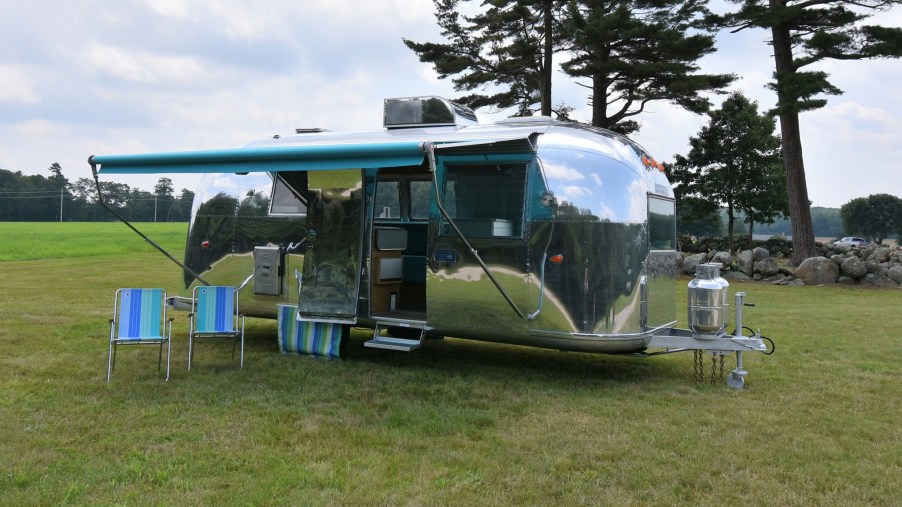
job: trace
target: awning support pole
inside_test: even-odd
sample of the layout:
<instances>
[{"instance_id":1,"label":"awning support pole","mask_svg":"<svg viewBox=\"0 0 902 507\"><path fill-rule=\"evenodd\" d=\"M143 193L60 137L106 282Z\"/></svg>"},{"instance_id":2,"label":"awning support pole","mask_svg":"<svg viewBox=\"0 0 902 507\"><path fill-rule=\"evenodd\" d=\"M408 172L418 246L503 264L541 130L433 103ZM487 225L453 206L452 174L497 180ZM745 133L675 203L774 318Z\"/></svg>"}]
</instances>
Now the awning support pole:
<instances>
[{"instance_id":1,"label":"awning support pole","mask_svg":"<svg viewBox=\"0 0 902 507\"><path fill-rule=\"evenodd\" d=\"M98 201L102 206L119 220L144 239L148 243L175 263L186 273L203 284L209 286L210 284L188 267L164 249L141 232L131 224L106 202L102 192L97 170L93 155L88 159L96 186L98 197Z\"/></svg>"}]
</instances>

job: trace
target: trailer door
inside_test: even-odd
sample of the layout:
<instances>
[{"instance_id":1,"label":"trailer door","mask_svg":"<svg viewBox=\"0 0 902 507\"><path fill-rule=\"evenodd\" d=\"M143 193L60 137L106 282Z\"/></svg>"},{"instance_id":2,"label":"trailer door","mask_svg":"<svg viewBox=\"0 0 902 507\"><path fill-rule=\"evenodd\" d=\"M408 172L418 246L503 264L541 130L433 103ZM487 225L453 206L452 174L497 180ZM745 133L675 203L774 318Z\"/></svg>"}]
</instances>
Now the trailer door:
<instances>
[{"instance_id":1,"label":"trailer door","mask_svg":"<svg viewBox=\"0 0 902 507\"><path fill-rule=\"evenodd\" d=\"M298 318L302 320L320 320L352 323L356 321L359 280L361 269L363 226L363 208L362 171L358 169L349 170L313 171L308 172L307 207L307 230L304 242L306 250L302 273L296 273L299 284Z\"/></svg>"},{"instance_id":2,"label":"trailer door","mask_svg":"<svg viewBox=\"0 0 902 507\"><path fill-rule=\"evenodd\" d=\"M489 142L464 143L435 147L435 173L436 200L431 223L432 228L427 286L428 313L427 322L430 326L451 329L481 330L486 336L517 335L526 331L526 316L529 310L527 249L526 245L527 229L525 207L528 170L535 161L534 135Z\"/></svg>"}]
</instances>

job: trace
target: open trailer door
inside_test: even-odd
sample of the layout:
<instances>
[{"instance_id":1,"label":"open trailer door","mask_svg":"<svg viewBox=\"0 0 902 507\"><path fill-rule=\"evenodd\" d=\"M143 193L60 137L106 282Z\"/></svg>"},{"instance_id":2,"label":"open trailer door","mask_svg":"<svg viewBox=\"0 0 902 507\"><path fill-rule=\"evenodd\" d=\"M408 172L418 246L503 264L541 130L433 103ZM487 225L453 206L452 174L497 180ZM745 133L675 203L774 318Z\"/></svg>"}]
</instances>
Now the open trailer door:
<instances>
[{"instance_id":1,"label":"open trailer door","mask_svg":"<svg viewBox=\"0 0 902 507\"><path fill-rule=\"evenodd\" d=\"M303 271L297 274L299 285L298 319L347 323L356 323L358 292L362 258L363 224L363 197L362 171L358 169L327 171L311 171L308 175L307 204L308 216Z\"/></svg>"},{"instance_id":2,"label":"open trailer door","mask_svg":"<svg viewBox=\"0 0 902 507\"><path fill-rule=\"evenodd\" d=\"M440 145L434 147L434 181L437 212L433 214L427 289L428 311L427 321L430 326L448 329L479 329L493 335L525 333L527 323L526 318L530 309L527 250L526 243L529 233L526 218L526 206L529 175L535 168L536 134L521 135L515 138Z\"/></svg>"}]
</instances>

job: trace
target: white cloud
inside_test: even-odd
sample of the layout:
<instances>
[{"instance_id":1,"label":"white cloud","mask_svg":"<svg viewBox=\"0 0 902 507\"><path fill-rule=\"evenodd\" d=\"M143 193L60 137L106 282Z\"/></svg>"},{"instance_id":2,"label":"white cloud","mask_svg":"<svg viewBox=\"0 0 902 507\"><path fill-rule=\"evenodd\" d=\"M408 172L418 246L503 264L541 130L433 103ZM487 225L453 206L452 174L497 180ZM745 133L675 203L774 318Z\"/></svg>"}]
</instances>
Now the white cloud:
<instances>
[{"instance_id":1,"label":"white cloud","mask_svg":"<svg viewBox=\"0 0 902 507\"><path fill-rule=\"evenodd\" d=\"M65 124L39 119L35 119L14 126L13 129L16 134L30 137L39 136L65 135L71 132L71 128Z\"/></svg>"},{"instance_id":2,"label":"white cloud","mask_svg":"<svg viewBox=\"0 0 902 507\"><path fill-rule=\"evenodd\" d=\"M124 79L132 81L140 81L149 82L155 80L150 70L141 65L135 57L125 53L116 48L104 46L95 46L88 51L88 62L94 66L98 71L105 72Z\"/></svg>"},{"instance_id":3,"label":"white cloud","mask_svg":"<svg viewBox=\"0 0 902 507\"><path fill-rule=\"evenodd\" d=\"M194 83L200 81L211 81L215 75L203 68L202 63L195 58L164 56L147 52L131 51L115 47L100 45L95 45L87 50L87 60L98 72L106 73L125 80L146 83Z\"/></svg>"},{"instance_id":4,"label":"white cloud","mask_svg":"<svg viewBox=\"0 0 902 507\"><path fill-rule=\"evenodd\" d=\"M575 186L563 186L562 188L564 200L572 202L577 202L580 198L589 194L583 187Z\"/></svg>"},{"instance_id":5,"label":"white cloud","mask_svg":"<svg viewBox=\"0 0 902 507\"><path fill-rule=\"evenodd\" d=\"M561 164L547 162L542 166L547 177L552 180L567 181L579 181L585 179L585 175L580 171L572 167Z\"/></svg>"},{"instance_id":6,"label":"white cloud","mask_svg":"<svg viewBox=\"0 0 902 507\"><path fill-rule=\"evenodd\" d=\"M806 135L803 141L809 197L816 205L838 207L856 197L862 197L876 193L888 193L902 197L897 161L902 159L902 122L886 107L867 106L855 101L837 98L826 107L802 116L802 128Z\"/></svg>"},{"instance_id":7,"label":"white cloud","mask_svg":"<svg viewBox=\"0 0 902 507\"><path fill-rule=\"evenodd\" d=\"M900 128L900 121L884 108L864 105L854 101L842 101L838 98L834 103L829 105L824 109L812 114L821 117L827 117L838 123L853 124L858 128L880 131L896 130Z\"/></svg>"},{"instance_id":8,"label":"white cloud","mask_svg":"<svg viewBox=\"0 0 902 507\"><path fill-rule=\"evenodd\" d=\"M187 3L183 0L140 0L145 6L162 16L174 19L186 19L189 15L189 8Z\"/></svg>"},{"instance_id":9,"label":"white cloud","mask_svg":"<svg viewBox=\"0 0 902 507\"><path fill-rule=\"evenodd\" d=\"M8 65L0 65L0 102L7 102L23 104L33 104L40 101L40 97L34 88L34 82L23 69Z\"/></svg>"}]
</instances>

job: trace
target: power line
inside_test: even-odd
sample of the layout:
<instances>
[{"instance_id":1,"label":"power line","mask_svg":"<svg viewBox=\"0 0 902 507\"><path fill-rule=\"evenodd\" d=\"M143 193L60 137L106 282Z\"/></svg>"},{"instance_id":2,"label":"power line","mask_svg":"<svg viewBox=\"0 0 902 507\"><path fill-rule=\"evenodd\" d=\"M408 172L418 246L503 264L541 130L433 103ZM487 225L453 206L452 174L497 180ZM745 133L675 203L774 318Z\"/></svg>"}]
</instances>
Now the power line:
<instances>
[{"instance_id":1,"label":"power line","mask_svg":"<svg viewBox=\"0 0 902 507\"><path fill-rule=\"evenodd\" d=\"M45 190L0 190L0 194L49 194L58 195L61 189L47 189ZM68 192L64 188L63 191Z\"/></svg>"}]
</instances>

